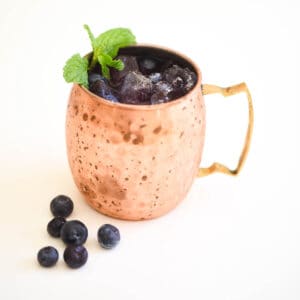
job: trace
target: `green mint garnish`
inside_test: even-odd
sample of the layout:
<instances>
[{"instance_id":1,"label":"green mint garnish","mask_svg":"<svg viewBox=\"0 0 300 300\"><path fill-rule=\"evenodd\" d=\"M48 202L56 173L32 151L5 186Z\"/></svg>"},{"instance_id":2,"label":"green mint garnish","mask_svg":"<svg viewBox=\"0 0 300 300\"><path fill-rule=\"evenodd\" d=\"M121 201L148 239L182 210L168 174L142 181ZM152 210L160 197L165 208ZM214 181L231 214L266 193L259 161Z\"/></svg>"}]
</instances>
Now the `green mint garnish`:
<instances>
[{"instance_id":1,"label":"green mint garnish","mask_svg":"<svg viewBox=\"0 0 300 300\"><path fill-rule=\"evenodd\" d=\"M102 54L98 56L98 60L101 66L103 76L108 79L110 78L110 74L109 69L108 67L112 67L118 70L123 70L124 66L123 62L120 60L113 60L112 57L107 54L103 53Z\"/></svg>"},{"instance_id":2,"label":"green mint garnish","mask_svg":"<svg viewBox=\"0 0 300 300\"><path fill-rule=\"evenodd\" d=\"M93 51L93 55L90 67L91 69L95 66L98 61L101 66L102 70L102 75L107 78L111 77L110 76L108 67L112 67L121 70L124 68L123 62L119 60L113 60L117 55L120 48L135 44L136 44L135 37L129 29L123 28L117 28L109 30L101 34L96 38L95 38L90 29L88 25L84 25L84 27L87 31L92 45Z\"/></svg>"},{"instance_id":3,"label":"green mint garnish","mask_svg":"<svg viewBox=\"0 0 300 300\"><path fill-rule=\"evenodd\" d=\"M66 81L69 83L71 82L80 84L87 88L88 86L88 72L87 74L88 68L88 59L86 58L82 58L79 54L75 54L69 59L67 61L64 68L63 69L63 75Z\"/></svg>"},{"instance_id":4,"label":"green mint garnish","mask_svg":"<svg viewBox=\"0 0 300 300\"><path fill-rule=\"evenodd\" d=\"M88 88L88 70L93 69L98 62L101 66L102 74L105 78L110 79L110 74L109 67L112 67L118 70L122 70L124 67L123 61L114 58L116 57L120 48L135 44L136 44L135 37L129 29L123 28L117 28L106 31L95 38L88 25L84 25L84 27L87 31L92 44L93 54L90 64L87 58L83 58L78 54L73 55L66 63L63 74L66 81L69 82L74 82L82 85Z\"/></svg>"}]
</instances>

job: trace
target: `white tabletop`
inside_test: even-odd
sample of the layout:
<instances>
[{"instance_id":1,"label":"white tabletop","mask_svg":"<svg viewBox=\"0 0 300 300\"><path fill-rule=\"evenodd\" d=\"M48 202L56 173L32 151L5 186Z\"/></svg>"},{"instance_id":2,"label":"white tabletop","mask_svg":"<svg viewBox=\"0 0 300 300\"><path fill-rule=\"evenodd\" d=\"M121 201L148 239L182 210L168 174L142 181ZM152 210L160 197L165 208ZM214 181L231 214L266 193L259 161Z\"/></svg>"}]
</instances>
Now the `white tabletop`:
<instances>
[{"instance_id":1,"label":"white tabletop","mask_svg":"<svg viewBox=\"0 0 300 300\"><path fill-rule=\"evenodd\" d=\"M299 185L300 149L299 145L300 113L299 97L300 67L299 1L169 1L59 1L13 0L0 3L0 102L0 166L1 203L0 212L1 261L0 270L0 300L31 299L103 299L107 300L160 299L204 299L208 300L251 299L284 299L295 300L300 298L300 200ZM255 128L249 156L240 176L233 178L221 174L195 180L188 197L172 212L156 220L140 222L120 221L106 217L94 211L84 202L73 181L67 164L64 127L66 108L70 86L63 81L62 68L67 58L77 52L84 54L91 50L86 33L81 26L88 23L96 34L113 27L121 26L131 28L139 42L163 45L186 54L199 64L203 74L203 82L225 86L246 81L252 93L255 112ZM225 99L218 95L206 97L207 115L207 135L202 165L207 165L216 160L232 166L237 162L247 125L247 108L245 96L240 95ZM49 206L50 200L58 194L67 194L74 200L75 209L71 219L80 219L89 227L89 237L86 246L89 252L89 261L79 270L69 270L62 261L63 243L48 236L46 226L51 217ZM104 223L112 223L120 229L122 240L118 247L111 251L102 250L96 242L97 228ZM60 260L55 268L42 269L36 262L37 251L45 245L53 245L59 250Z\"/></svg>"}]
</instances>

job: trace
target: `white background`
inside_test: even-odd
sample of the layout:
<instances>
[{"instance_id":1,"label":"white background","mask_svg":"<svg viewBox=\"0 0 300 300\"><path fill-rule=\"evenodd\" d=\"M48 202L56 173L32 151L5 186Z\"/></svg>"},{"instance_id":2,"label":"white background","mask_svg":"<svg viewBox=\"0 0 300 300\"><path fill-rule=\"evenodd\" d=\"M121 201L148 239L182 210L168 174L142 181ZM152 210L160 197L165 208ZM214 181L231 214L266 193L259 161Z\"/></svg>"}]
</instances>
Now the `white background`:
<instances>
[{"instance_id":1,"label":"white background","mask_svg":"<svg viewBox=\"0 0 300 300\"><path fill-rule=\"evenodd\" d=\"M300 208L299 177L300 164L299 129L300 42L299 1L215 1L115 1L0 0L0 166L1 204L0 211L0 299L103 299L107 300L160 299L265 299L300 299ZM204 82L225 86L246 81L252 93L255 112L255 125L252 146L245 166L238 178L216 175L196 180L187 198L172 212L159 219L143 222L128 222L111 219L95 212L83 201L72 180L66 157L64 125L67 101L71 86L65 83L62 77L62 68L66 59L76 52L84 54L91 50L88 38L82 26L88 23L95 34L119 26L131 28L139 42L158 44L175 49L191 57L201 68ZM36 252L44 245L54 245L62 253L64 247L61 241L50 238L45 229L50 218L49 203L54 196L61 193L70 195L76 204L72 218L81 220L87 224L90 234L86 245L89 251L89 261L83 268L74 271L67 268L61 258L53 269L43 269L36 263ZM224 99L220 96L207 96L207 136L202 165L207 165L215 160L234 166L238 158L247 125L247 102L243 95ZM96 241L97 228L104 223L112 223L120 229L122 237L120 245L112 251L101 250Z\"/></svg>"}]
</instances>

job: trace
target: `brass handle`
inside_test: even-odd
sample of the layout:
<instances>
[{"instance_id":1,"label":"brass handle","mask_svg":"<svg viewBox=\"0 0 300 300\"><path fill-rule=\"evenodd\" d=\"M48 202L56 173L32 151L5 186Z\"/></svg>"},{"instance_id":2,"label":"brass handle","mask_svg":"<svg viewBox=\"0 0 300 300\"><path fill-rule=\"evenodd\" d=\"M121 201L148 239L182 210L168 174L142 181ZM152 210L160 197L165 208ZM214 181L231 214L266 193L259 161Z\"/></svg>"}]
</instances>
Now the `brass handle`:
<instances>
[{"instance_id":1,"label":"brass handle","mask_svg":"<svg viewBox=\"0 0 300 300\"><path fill-rule=\"evenodd\" d=\"M241 154L239 160L237 167L233 170L230 169L222 164L215 162L210 167L206 168L200 168L199 170L198 177L206 176L216 172L219 172L230 175L237 175L240 171L245 162L248 153L252 135L253 127L253 119L254 121L253 112L253 107L251 95L246 84L247 83L241 83L230 87L224 88L213 85L206 84L202 85L202 91L203 95L218 93L221 93L225 97L233 95L244 92L246 93L248 102L249 120L247 132L243 149Z\"/></svg>"}]
</instances>

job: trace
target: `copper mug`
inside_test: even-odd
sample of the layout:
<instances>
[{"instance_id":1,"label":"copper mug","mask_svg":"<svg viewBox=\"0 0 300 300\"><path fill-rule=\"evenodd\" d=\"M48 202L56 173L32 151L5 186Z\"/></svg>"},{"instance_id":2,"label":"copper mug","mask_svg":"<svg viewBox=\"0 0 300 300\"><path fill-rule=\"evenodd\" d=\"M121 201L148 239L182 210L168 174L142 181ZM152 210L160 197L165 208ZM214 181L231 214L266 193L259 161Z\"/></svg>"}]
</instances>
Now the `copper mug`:
<instances>
[{"instance_id":1,"label":"copper mug","mask_svg":"<svg viewBox=\"0 0 300 300\"><path fill-rule=\"evenodd\" d=\"M236 176L242 168L249 149L253 126L253 107L250 93L245 83L223 88L214 85L202 84L201 72L197 65L187 57L169 49L153 46L137 46L121 49L125 53L126 49L140 54L145 50L159 53L183 62L197 73L197 81L192 90L180 98L170 102L154 105L137 105L114 103L97 96L85 88L76 84L72 87L67 110L66 127L66 138L69 163L75 183L85 199L94 209L106 215L116 218L130 220L142 220L156 218L168 212L184 199L195 178L218 172ZM244 146L237 166L233 171L222 164L216 163L207 168L199 168L205 139L205 106L203 94L221 93L225 97L242 92L246 93L249 109L249 123Z\"/></svg>"}]
</instances>

